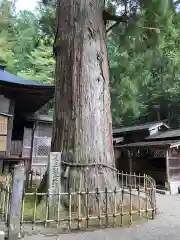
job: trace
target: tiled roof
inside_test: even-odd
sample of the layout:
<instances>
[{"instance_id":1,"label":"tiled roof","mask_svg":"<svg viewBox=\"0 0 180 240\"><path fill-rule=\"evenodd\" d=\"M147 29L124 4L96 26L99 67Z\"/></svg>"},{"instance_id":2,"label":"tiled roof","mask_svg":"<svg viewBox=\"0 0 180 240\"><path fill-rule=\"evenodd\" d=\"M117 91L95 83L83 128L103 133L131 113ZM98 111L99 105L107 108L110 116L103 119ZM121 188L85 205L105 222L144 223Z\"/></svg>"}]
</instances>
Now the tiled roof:
<instances>
[{"instance_id":1,"label":"tiled roof","mask_svg":"<svg viewBox=\"0 0 180 240\"><path fill-rule=\"evenodd\" d=\"M145 129L150 130L154 128L159 127L160 127L164 125L168 130L169 126L162 122L150 122L152 123L147 123L139 125L129 126L130 127L115 128L113 129L113 133L119 133L130 132L134 131L147 130Z\"/></svg>"},{"instance_id":2,"label":"tiled roof","mask_svg":"<svg viewBox=\"0 0 180 240\"><path fill-rule=\"evenodd\" d=\"M171 138L175 138L180 137L180 129L172 129L174 130L163 131L165 132L160 132L156 134L154 134L146 138L146 139L150 140L150 139L154 140L152 139L162 139Z\"/></svg>"},{"instance_id":3,"label":"tiled roof","mask_svg":"<svg viewBox=\"0 0 180 240\"><path fill-rule=\"evenodd\" d=\"M166 147L164 148L168 147L172 148L175 147L180 146L180 141L178 140L168 140L164 141L151 141L137 142L121 145L116 145L116 148L128 148L126 149L135 148L148 148L152 147L155 148L162 147L160 148Z\"/></svg>"},{"instance_id":4,"label":"tiled roof","mask_svg":"<svg viewBox=\"0 0 180 240\"><path fill-rule=\"evenodd\" d=\"M36 121L34 120L41 122L52 123L53 121L53 117L51 116L38 114L36 113L32 115L28 115L27 118L29 120Z\"/></svg>"},{"instance_id":5,"label":"tiled roof","mask_svg":"<svg viewBox=\"0 0 180 240\"><path fill-rule=\"evenodd\" d=\"M8 72L7 71L0 68L0 82L9 83L22 85L31 86L45 86L43 87L47 86L47 87L52 85L46 84L45 84L29 80L26 80L19 76L17 76Z\"/></svg>"},{"instance_id":6,"label":"tiled roof","mask_svg":"<svg viewBox=\"0 0 180 240\"><path fill-rule=\"evenodd\" d=\"M40 109L46 103L53 98L54 94L55 87L53 85L45 84L33 81L23 79L23 78L12 74L4 70L2 66L0 66L0 94L4 94L8 95L8 98L16 100L15 101L15 108L16 114L22 114L33 113Z\"/></svg>"}]
</instances>

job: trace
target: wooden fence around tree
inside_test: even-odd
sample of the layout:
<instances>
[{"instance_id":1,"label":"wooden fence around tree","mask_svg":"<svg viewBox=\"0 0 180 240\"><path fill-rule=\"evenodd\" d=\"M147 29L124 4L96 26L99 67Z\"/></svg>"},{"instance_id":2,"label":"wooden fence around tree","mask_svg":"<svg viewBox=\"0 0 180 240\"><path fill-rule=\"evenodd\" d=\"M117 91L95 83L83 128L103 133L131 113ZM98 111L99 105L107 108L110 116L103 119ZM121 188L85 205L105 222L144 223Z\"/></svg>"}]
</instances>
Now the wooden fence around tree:
<instances>
[{"instance_id":1,"label":"wooden fence around tree","mask_svg":"<svg viewBox=\"0 0 180 240\"><path fill-rule=\"evenodd\" d=\"M154 219L156 211L156 186L153 179L146 175L140 175L117 172L117 177L119 184L119 188L109 189L105 187L103 191L97 188L93 190L86 189L86 190L79 189L78 191L73 192L70 190L67 192L60 192L55 194L58 200L58 201L54 210L54 215L49 216L49 201L53 194L51 191L41 193L36 190L38 189L25 189L22 198L21 210L19 218L20 224L20 232L24 232L35 231L37 228L41 232L43 228L56 228L62 231L81 230L93 229L103 227L114 227L131 225L134 222L140 221L143 219ZM9 212L11 201L10 203L12 188L12 181L10 177L0 185L0 214L1 222L4 222L8 229L9 225ZM95 205L92 207L91 201ZM42 200L39 202L40 196Z\"/></svg>"}]
</instances>

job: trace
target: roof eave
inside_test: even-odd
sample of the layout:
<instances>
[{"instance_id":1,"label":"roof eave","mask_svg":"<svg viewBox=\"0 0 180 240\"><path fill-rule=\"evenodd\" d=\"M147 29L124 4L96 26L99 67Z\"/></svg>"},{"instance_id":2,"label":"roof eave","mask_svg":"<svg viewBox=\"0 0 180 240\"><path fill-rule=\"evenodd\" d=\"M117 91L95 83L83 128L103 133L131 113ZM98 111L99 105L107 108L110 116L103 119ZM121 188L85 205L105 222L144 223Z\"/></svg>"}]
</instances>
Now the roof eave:
<instances>
[{"instance_id":1,"label":"roof eave","mask_svg":"<svg viewBox=\"0 0 180 240\"><path fill-rule=\"evenodd\" d=\"M170 142L172 141L166 142L167 141L159 142L154 141L152 142L140 142L132 143L121 145L116 145L116 148L127 149L135 149L154 148L159 149L159 148L163 149L161 148L167 149L172 148L176 148L180 146L180 141Z\"/></svg>"},{"instance_id":2,"label":"roof eave","mask_svg":"<svg viewBox=\"0 0 180 240\"><path fill-rule=\"evenodd\" d=\"M14 115L10 114L1 112L0 113L1 116L12 117Z\"/></svg>"},{"instance_id":3,"label":"roof eave","mask_svg":"<svg viewBox=\"0 0 180 240\"><path fill-rule=\"evenodd\" d=\"M180 146L180 142L176 142L178 143L172 144L171 143L170 148L178 148Z\"/></svg>"},{"instance_id":4,"label":"roof eave","mask_svg":"<svg viewBox=\"0 0 180 240\"><path fill-rule=\"evenodd\" d=\"M168 130L170 127L168 125L162 122L162 123L157 124L149 128L149 131L154 130L152 129L157 128L163 126L164 125Z\"/></svg>"}]
</instances>

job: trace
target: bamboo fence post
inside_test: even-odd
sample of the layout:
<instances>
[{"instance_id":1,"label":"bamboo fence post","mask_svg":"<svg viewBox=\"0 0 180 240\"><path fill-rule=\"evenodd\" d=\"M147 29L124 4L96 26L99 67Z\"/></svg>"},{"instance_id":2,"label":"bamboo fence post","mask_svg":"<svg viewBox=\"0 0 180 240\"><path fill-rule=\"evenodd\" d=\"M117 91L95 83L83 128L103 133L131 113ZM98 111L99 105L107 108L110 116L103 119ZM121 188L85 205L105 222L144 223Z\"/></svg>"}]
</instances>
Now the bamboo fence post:
<instances>
[{"instance_id":1,"label":"bamboo fence post","mask_svg":"<svg viewBox=\"0 0 180 240\"><path fill-rule=\"evenodd\" d=\"M136 173L134 171L134 186L135 184L134 188L137 189L136 177Z\"/></svg>"},{"instance_id":2,"label":"bamboo fence post","mask_svg":"<svg viewBox=\"0 0 180 240\"><path fill-rule=\"evenodd\" d=\"M70 231L72 227L72 198L71 189L69 189L69 227Z\"/></svg>"},{"instance_id":3,"label":"bamboo fence post","mask_svg":"<svg viewBox=\"0 0 180 240\"><path fill-rule=\"evenodd\" d=\"M60 223L60 211L61 203L60 199L61 195L61 192L59 192L58 195L58 206L57 219L57 229L59 227Z\"/></svg>"},{"instance_id":4,"label":"bamboo fence post","mask_svg":"<svg viewBox=\"0 0 180 240\"><path fill-rule=\"evenodd\" d=\"M140 186L138 186L138 204L139 216L141 216L141 203L140 190Z\"/></svg>"},{"instance_id":5,"label":"bamboo fence post","mask_svg":"<svg viewBox=\"0 0 180 240\"><path fill-rule=\"evenodd\" d=\"M5 194L6 192L5 199L5 222L9 221L8 220L9 205L10 190L10 187L9 182L5 189Z\"/></svg>"},{"instance_id":6,"label":"bamboo fence post","mask_svg":"<svg viewBox=\"0 0 180 240\"><path fill-rule=\"evenodd\" d=\"M146 194L146 175L144 173L144 191Z\"/></svg>"},{"instance_id":7,"label":"bamboo fence post","mask_svg":"<svg viewBox=\"0 0 180 240\"><path fill-rule=\"evenodd\" d=\"M120 212L121 220L121 226L123 226L123 218L124 214L123 210L124 198L124 187L121 192L121 214Z\"/></svg>"},{"instance_id":8,"label":"bamboo fence post","mask_svg":"<svg viewBox=\"0 0 180 240\"><path fill-rule=\"evenodd\" d=\"M129 189L130 201L130 209L129 213L130 219L129 224L132 225L132 187L131 185Z\"/></svg>"},{"instance_id":9,"label":"bamboo fence post","mask_svg":"<svg viewBox=\"0 0 180 240\"><path fill-rule=\"evenodd\" d=\"M141 176L139 172L139 188L141 185Z\"/></svg>"},{"instance_id":10,"label":"bamboo fence post","mask_svg":"<svg viewBox=\"0 0 180 240\"><path fill-rule=\"evenodd\" d=\"M108 190L106 186L105 191L105 214L106 222L106 226L108 226Z\"/></svg>"},{"instance_id":11,"label":"bamboo fence post","mask_svg":"<svg viewBox=\"0 0 180 240\"><path fill-rule=\"evenodd\" d=\"M0 212L1 218L3 218L2 205L2 197L3 193L2 188L2 183L0 183Z\"/></svg>"},{"instance_id":12,"label":"bamboo fence post","mask_svg":"<svg viewBox=\"0 0 180 240\"><path fill-rule=\"evenodd\" d=\"M145 208L146 213L146 217L148 220L148 200L147 189L147 187L145 191L146 195L145 193L146 199L146 208L145 206L146 210Z\"/></svg>"},{"instance_id":13,"label":"bamboo fence post","mask_svg":"<svg viewBox=\"0 0 180 240\"><path fill-rule=\"evenodd\" d=\"M21 213L21 217L20 221L21 229L23 224L24 218L24 206L25 194L26 190L24 187L23 195L22 204Z\"/></svg>"},{"instance_id":14,"label":"bamboo fence post","mask_svg":"<svg viewBox=\"0 0 180 240\"><path fill-rule=\"evenodd\" d=\"M33 170L29 173L31 173L30 182L30 188L32 188L33 176Z\"/></svg>"},{"instance_id":15,"label":"bamboo fence post","mask_svg":"<svg viewBox=\"0 0 180 240\"><path fill-rule=\"evenodd\" d=\"M49 202L50 194L51 194L49 190L48 191L46 195L46 203L45 216L44 227L46 228L47 227L47 223L49 215Z\"/></svg>"},{"instance_id":16,"label":"bamboo fence post","mask_svg":"<svg viewBox=\"0 0 180 240\"><path fill-rule=\"evenodd\" d=\"M82 220L81 215L81 190L79 187L79 190L77 194L78 194L78 227L77 225L78 229L79 231L81 227L81 218Z\"/></svg>"},{"instance_id":17,"label":"bamboo fence post","mask_svg":"<svg viewBox=\"0 0 180 240\"><path fill-rule=\"evenodd\" d=\"M125 175L126 177L126 182L125 180L126 184L125 186L127 189L128 183L128 176L127 171Z\"/></svg>"},{"instance_id":18,"label":"bamboo fence post","mask_svg":"<svg viewBox=\"0 0 180 240\"><path fill-rule=\"evenodd\" d=\"M117 194L116 186L114 189L114 207L113 220L113 227L117 226L116 225L116 220L117 214L116 209L117 205L116 192Z\"/></svg>"},{"instance_id":19,"label":"bamboo fence post","mask_svg":"<svg viewBox=\"0 0 180 240\"><path fill-rule=\"evenodd\" d=\"M35 228L36 219L36 215L37 201L37 188L34 193L34 201L33 214L33 223L32 221L33 227L33 231Z\"/></svg>"},{"instance_id":20,"label":"bamboo fence post","mask_svg":"<svg viewBox=\"0 0 180 240\"><path fill-rule=\"evenodd\" d=\"M121 174L122 178L121 185L122 188L124 184L124 174L122 170Z\"/></svg>"},{"instance_id":21,"label":"bamboo fence post","mask_svg":"<svg viewBox=\"0 0 180 240\"><path fill-rule=\"evenodd\" d=\"M89 226L89 190L87 187L86 194L86 225L88 229Z\"/></svg>"},{"instance_id":22,"label":"bamboo fence post","mask_svg":"<svg viewBox=\"0 0 180 240\"><path fill-rule=\"evenodd\" d=\"M101 226L101 213L100 206L101 208L100 203L100 197L99 188L96 188L96 194L97 208L97 214L98 216L97 217L99 221L99 226Z\"/></svg>"},{"instance_id":23,"label":"bamboo fence post","mask_svg":"<svg viewBox=\"0 0 180 240\"><path fill-rule=\"evenodd\" d=\"M153 187L152 190L152 195L153 193L152 200L153 208L152 215L152 219L156 218L155 217L156 211L156 188Z\"/></svg>"}]
</instances>

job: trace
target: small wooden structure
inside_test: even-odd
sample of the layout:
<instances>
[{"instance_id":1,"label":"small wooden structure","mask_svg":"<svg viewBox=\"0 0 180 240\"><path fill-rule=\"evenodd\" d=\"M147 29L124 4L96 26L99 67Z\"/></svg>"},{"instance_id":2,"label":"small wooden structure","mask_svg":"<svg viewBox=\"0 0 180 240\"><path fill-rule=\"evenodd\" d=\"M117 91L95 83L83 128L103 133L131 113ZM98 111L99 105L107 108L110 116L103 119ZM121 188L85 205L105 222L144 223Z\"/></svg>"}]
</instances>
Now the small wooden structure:
<instances>
[{"instance_id":1,"label":"small wooden structure","mask_svg":"<svg viewBox=\"0 0 180 240\"><path fill-rule=\"evenodd\" d=\"M7 166L13 165L19 162L24 161L27 166L30 165L30 161L32 153L32 149L31 145L33 145L35 140L33 137L35 132L37 136L41 136L43 131L45 132L46 127L41 122L37 123L36 119L29 121L28 116L32 115L51 99L53 98L54 92L54 86L46 84L39 83L23 79L8 72L0 65L0 172L5 170ZM25 149L27 136L28 134L31 144L28 149L26 147ZM36 125L36 129L35 131L34 125ZM42 124L44 129L42 131Z\"/></svg>"},{"instance_id":2,"label":"small wooden structure","mask_svg":"<svg viewBox=\"0 0 180 240\"><path fill-rule=\"evenodd\" d=\"M5 113L0 112L0 154L3 155L7 155L9 150L8 141L7 142L8 136L8 124L11 120L13 116L13 115Z\"/></svg>"},{"instance_id":3,"label":"small wooden structure","mask_svg":"<svg viewBox=\"0 0 180 240\"><path fill-rule=\"evenodd\" d=\"M155 141L170 140L180 140L180 129L169 129L169 130L161 132L159 132L150 136L145 139L148 141Z\"/></svg>"},{"instance_id":4,"label":"small wooden structure","mask_svg":"<svg viewBox=\"0 0 180 240\"><path fill-rule=\"evenodd\" d=\"M24 129L24 134L22 150L22 156L25 158L30 158L31 160L31 170L38 173L42 176L44 173L47 167L48 163L48 156L50 152L51 145L52 129L52 117L36 114L32 114L34 115L28 115L26 119L29 124L30 124L29 127Z\"/></svg>"},{"instance_id":5,"label":"small wooden structure","mask_svg":"<svg viewBox=\"0 0 180 240\"><path fill-rule=\"evenodd\" d=\"M121 144L123 144L135 142L140 141L144 141L144 139L157 133L166 131L170 128L168 125L161 121L157 121L159 122L154 122L137 125L128 127L117 128L113 128L113 138L122 138Z\"/></svg>"},{"instance_id":6,"label":"small wooden structure","mask_svg":"<svg viewBox=\"0 0 180 240\"><path fill-rule=\"evenodd\" d=\"M137 125L127 127L117 128L113 128L113 139L122 139L118 142L114 141L114 150L116 162L116 166L118 170L122 171L129 172L129 164L127 160L128 158L128 151L124 151L124 150L119 148L119 146L130 143L133 143L141 141L145 141L145 139L158 133L167 131L169 128L169 126L163 122L161 121L157 121L159 122L154 122Z\"/></svg>"},{"instance_id":7,"label":"small wooden structure","mask_svg":"<svg viewBox=\"0 0 180 240\"><path fill-rule=\"evenodd\" d=\"M151 177L155 179L156 183L168 189L173 194L178 193L180 188L180 140L166 140L164 141L149 141L137 142L123 145L115 147L124 152L128 158L128 162L126 158L121 157L121 159L119 162L120 165L125 167L127 172L133 172L150 175Z\"/></svg>"}]
</instances>

